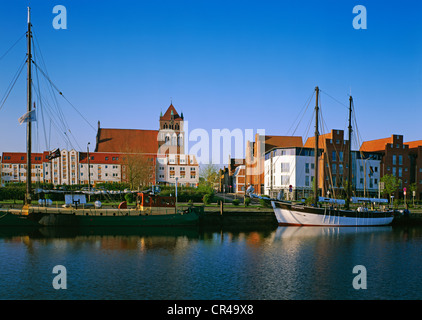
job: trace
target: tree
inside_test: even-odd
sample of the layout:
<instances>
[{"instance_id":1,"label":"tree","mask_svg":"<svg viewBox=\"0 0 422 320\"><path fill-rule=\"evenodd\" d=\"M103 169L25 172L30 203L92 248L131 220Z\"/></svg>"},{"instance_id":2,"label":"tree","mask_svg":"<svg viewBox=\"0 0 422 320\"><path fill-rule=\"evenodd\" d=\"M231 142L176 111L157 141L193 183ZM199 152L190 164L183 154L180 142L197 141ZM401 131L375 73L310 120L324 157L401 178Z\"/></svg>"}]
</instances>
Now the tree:
<instances>
[{"instance_id":1,"label":"tree","mask_svg":"<svg viewBox=\"0 0 422 320\"><path fill-rule=\"evenodd\" d=\"M125 179L124 180L128 182L131 190L137 189L140 186L144 187L150 184L152 180L155 173L154 159L144 154L136 153L127 153L123 155L122 167L123 165L123 171L125 175Z\"/></svg>"},{"instance_id":2,"label":"tree","mask_svg":"<svg viewBox=\"0 0 422 320\"><path fill-rule=\"evenodd\" d=\"M202 165L200 169L200 177L204 184L210 187L214 187L215 184L219 182L219 171L217 166L213 164L209 163L211 164Z\"/></svg>"},{"instance_id":3,"label":"tree","mask_svg":"<svg viewBox=\"0 0 422 320\"><path fill-rule=\"evenodd\" d=\"M155 182L155 166L154 155L145 153L141 148L132 145L127 142L121 146L120 151L121 155L122 175L122 182L128 183L131 190L138 189L139 186L144 187L149 185Z\"/></svg>"},{"instance_id":4,"label":"tree","mask_svg":"<svg viewBox=\"0 0 422 320\"><path fill-rule=\"evenodd\" d=\"M383 194L387 194L391 199L391 195L396 192L399 187L401 183L401 180L394 176L390 174L387 174L383 176L380 181L383 183L384 183L384 187Z\"/></svg>"}]
</instances>

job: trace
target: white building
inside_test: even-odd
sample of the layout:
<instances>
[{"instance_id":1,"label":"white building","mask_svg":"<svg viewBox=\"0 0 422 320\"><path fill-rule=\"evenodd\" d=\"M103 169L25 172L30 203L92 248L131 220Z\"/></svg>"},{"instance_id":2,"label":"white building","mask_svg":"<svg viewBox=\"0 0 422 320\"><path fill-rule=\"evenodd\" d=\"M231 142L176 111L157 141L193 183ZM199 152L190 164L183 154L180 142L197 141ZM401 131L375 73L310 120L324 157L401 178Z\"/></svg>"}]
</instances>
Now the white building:
<instances>
[{"instance_id":1,"label":"white building","mask_svg":"<svg viewBox=\"0 0 422 320\"><path fill-rule=\"evenodd\" d=\"M2 157L1 166L1 184L13 183L20 182L26 182L27 170L27 160L26 153L10 152L4 152ZM33 153L31 160L31 179L33 183L39 182L43 182L43 162L42 160L43 154L39 153Z\"/></svg>"},{"instance_id":2,"label":"white building","mask_svg":"<svg viewBox=\"0 0 422 320\"><path fill-rule=\"evenodd\" d=\"M197 187L199 182L199 166L196 160L195 156L191 155L181 154L168 154L166 155L158 156L156 162L156 180L158 184L171 185L176 185L176 178L179 185L184 186Z\"/></svg>"},{"instance_id":3,"label":"white building","mask_svg":"<svg viewBox=\"0 0 422 320\"><path fill-rule=\"evenodd\" d=\"M276 197L281 190L284 199L290 199L296 195L302 197L307 197L312 190L312 185L314 177L314 161L313 150L308 148L277 148L271 150L265 154L264 173L264 194L274 197Z\"/></svg>"},{"instance_id":4,"label":"white building","mask_svg":"<svg viewBox=\"0 0 422 320\"><path fill-rule=\"evenodd\" d=\"M352 155L354 165L352 173L353 171L354 176L352 180L355 187L355 189L359 196L365 197L366 196L378 196L380 185L380 172L382 156L381 154L373 153L367 153L353 152Z\"/></svg>"}]
</instances>

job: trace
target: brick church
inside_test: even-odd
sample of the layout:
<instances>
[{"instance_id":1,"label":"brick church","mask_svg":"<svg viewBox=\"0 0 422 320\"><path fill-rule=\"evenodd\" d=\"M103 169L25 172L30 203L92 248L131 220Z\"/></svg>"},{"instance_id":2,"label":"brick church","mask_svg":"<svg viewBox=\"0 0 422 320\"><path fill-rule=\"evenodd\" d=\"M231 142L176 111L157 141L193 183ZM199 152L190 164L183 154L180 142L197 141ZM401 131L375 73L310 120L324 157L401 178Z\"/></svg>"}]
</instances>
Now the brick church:
<instances>
[{"instance_id":1,"label":"brick church","mask_svg":"<svg viewBox=\"0 0 422 320\"><path fill-rule=\"evenodd\" d=\"M174 185L178 181L180 185L193 186L197 186L199 179L199 167L194 155L185 155L184 140L185 136L184 129L184 117L182 112L180 116L172 103L163 115L161 112L159 119L159 130L127 129L121 129L101 128L99 121L96 139L96 145L95 152L102 153L141 154L150 159L152 176L151 183L155 183L167 185Z\"/></svg>"}]
</instances>

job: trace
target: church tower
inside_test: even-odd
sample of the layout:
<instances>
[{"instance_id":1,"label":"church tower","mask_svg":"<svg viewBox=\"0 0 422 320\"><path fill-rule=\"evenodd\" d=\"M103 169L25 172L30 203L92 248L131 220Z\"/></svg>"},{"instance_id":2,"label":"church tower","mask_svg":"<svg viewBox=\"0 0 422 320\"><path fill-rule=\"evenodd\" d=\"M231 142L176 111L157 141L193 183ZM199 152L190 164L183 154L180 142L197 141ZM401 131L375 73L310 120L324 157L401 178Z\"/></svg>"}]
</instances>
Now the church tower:
<instances>
[{"instance_id":1,"label":"church tower","mask_svg":"<svg viewBox=\"0 0 422 320\"><path fill-rule=\"evenodd\" d=\"M160 154L184 154L184 118L182 112L180 116L174 107L171 103L164 115L161 112L159 121L160 125L158 136L158 145Z\"/></svg>"}]
</instances>

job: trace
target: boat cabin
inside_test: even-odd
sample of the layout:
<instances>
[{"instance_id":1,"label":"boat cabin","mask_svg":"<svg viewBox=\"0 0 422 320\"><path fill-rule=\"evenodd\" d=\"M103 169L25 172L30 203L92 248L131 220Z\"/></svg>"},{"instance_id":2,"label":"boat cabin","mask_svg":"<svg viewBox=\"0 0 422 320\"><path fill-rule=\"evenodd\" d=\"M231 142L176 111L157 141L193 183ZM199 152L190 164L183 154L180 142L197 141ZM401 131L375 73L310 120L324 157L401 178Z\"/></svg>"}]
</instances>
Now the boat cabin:
<instances>
[{"instance_id":1,"label":"boat cabin","mask_svg":"<svg viewBox=\"0 0 422 320\"><path fill-rule=\"evenodd\" d=\"M176 204L175 205L176 200L175 197L169 196L162 196L153 194L145 193L138 193L137 196L137 204L138 208L142 210L148 208L175 208Z\"/></svg>"}]
</instances>

